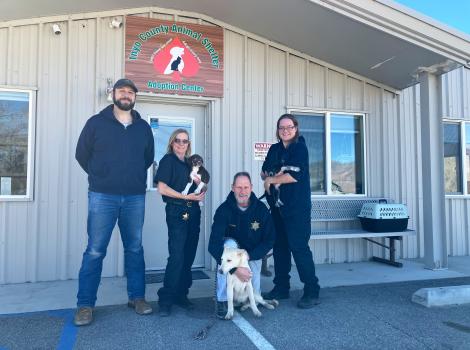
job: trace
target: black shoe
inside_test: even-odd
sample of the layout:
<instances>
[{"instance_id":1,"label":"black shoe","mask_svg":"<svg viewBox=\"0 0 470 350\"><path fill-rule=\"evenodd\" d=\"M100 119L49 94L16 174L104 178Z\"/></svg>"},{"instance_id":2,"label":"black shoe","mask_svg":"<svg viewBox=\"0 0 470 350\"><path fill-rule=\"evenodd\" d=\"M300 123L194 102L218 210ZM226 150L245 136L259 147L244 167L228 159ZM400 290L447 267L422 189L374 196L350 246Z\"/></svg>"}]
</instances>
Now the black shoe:
<instances>
[{"instance_id":1,"label":"black shoe","mask_svg":"<svg viewBox=\"0 0 470 350\"><path fill-rule=\"evenodd\" d=\"M217 318L221 319L225 319L228 309L227 302L219 302L218 300L217 304L216 313Z\"/></svg>"},{"instance_id":2,"label":"black shoe","mask_svg":"<svg viewBox=\"0 0 470 350\"><path fill-rule=\"evenodd\" d=\"M308 309L312 308L316 305L320 304L319 298L311 296L305 293L304 294L297 304L297 307L303 309Z\"/></svg>"},{"instance_id":3,"label":"black shoe","mask_svg":"<svg viewBox=\"0 0 470 350\"><path fill-rule=\"evenodd\" d=\"M159 313L160 317L166 317L170 316L171 312L171 305L167 304L162 304L164 305L159 305Z\"/></svg>"},{"instance_id":4,"label":"black shoe","mask_svg":"<svg viewBox=\"0 0 470 350\"><path fill-rule=\"evenodd\" d=\"M271 300L275 299L278 300L285 299L289 299L290 295L289 290L281 290L278 288L274 287L270 292L262 294L262 297L267 300Z\"/></svg>"},{"instance_id":5,"label":"black shoe","mask_svg":"<svg viewBox=\"0 0 470 350\"><path fill-rule=\"evenodd\" d=\"M174 303L184 309L189 311L194 309L195 307L194 303L193 303L185 296L186 297L178 298L178 299L174 301Z\"/></svg>"}]
</instances>

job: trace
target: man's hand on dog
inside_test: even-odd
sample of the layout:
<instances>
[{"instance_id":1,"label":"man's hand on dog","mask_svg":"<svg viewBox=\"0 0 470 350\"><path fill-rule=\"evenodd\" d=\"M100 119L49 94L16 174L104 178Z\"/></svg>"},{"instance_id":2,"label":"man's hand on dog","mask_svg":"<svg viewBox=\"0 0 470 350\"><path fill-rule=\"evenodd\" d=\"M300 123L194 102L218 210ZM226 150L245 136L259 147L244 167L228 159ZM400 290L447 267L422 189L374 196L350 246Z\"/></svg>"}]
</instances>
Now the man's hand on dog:
<instances>
[{"instance_id":1,"label":"man's hand on dog","mask_svg":"<svg viewBox=\"0 0 470 350\"><path fill-rule=\"evenodd\" d=\"M249 268L243 267L238 267L235 272L234 274L238 277L239 280L243 282L247 282L251 279L252 275L252 273Z\"/></svg>"}]
</instances>

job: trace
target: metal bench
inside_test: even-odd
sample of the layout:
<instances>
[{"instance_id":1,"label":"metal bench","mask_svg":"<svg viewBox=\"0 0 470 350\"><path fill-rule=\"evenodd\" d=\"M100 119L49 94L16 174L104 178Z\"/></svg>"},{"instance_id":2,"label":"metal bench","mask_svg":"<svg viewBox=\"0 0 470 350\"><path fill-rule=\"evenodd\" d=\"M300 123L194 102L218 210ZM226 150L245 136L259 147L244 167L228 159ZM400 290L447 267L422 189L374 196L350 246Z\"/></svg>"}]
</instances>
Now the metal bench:
<instances>
[{"instance_id":1,"label":"metal bench","mask_svg":"<svg viewBox=\"0 0 470 350\"><path fill-rule=\"evenodd\" d=\"M390 250L389 259L373 256L371 260L387 264L398 267L402 267L402 263L395 261L395 240L402 240L403 236L408 236L417 234L414 230L408 230L401 232L388 232L380 233L370 232L357 228L353 228L315 229L315 223L325 222L327 227L329 222L351 222L350 226L358 226L359 221L358 216L364 203L389 203L388 199L380 198L350 198L346 199L342 198L316 199L312 200L312 226L311 239L317 240L322 239L357 238L361 238ZM378 237L385 237L389 239L389 244L388 246L372 239Z\"/></svg>"}]
</instances>

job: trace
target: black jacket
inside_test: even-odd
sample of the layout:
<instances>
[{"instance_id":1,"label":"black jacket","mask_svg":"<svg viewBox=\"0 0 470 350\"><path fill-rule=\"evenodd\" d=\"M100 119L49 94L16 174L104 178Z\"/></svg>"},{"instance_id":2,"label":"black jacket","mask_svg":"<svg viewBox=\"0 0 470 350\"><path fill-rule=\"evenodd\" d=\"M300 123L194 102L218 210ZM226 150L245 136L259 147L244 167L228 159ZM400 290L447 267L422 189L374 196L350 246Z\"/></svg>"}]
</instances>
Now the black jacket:
<instances>
[{"instance_id":1,"label":"black jacket","mask_svg":"<svg viewBox=\"0 0 470 350\"><path fill-rule=\"evenodd\" d=\"M250 198L250 204L246 211L240 210L232 191L225 201L218 208L215 213L208 248L209 252L219 264L223 251L224 239L230 237L237 241L240 248L247 250L251 260L258 260L264 257L270 250L273 246L275 237L275 231L271 216L266 206L252 192Z\"/></svg>"},{"instance_id":2,"label":"black jacket","mask_svg":"<svg viewBox=\"0 0 470 350\"><path fill-rule=\"evenodd\" d=\"M276 167L279 169L282 166L294 166L300 168L300 172L290 171L286 171L298 182L280 185L280 198L284 205L280 207L281 213L285 216L290 216L298 214L306 215L310 216L311 206L311 194L309 168L309 159L308 150L305 143L305 139L300 135L297 140L285 148L281 141L271 146L261 169L269 172L271 168Z\"/></svg>"},{"instance_id":3,"label":"black jacket","mask_svg":"<svg viewBox=\"0 0 470 350\"><path fill-rule=\"evenodd\" d=\"M90 191L110 194L125 195L145 194L147 170L154 160L154 141L152 132L148 123L142 120L138 112L131 110L133 122L126 129L113 115L113 105L109 105L98 114L91 117L86 123L78 140L75 158L88 175L89 187Z\"/></svg>"}]
</instances>

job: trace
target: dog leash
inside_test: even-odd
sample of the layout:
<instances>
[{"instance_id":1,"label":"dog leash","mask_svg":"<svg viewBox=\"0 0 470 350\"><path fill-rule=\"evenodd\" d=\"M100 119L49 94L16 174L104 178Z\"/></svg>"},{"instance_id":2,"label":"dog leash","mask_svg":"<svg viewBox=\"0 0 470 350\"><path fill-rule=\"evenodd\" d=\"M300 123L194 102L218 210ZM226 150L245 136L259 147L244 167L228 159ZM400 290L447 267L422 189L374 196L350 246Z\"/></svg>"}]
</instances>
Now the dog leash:
<instances>
[{"instance_id":1,"label":"dog leash","mask_svg":"<svg viewBox=\"0 0 470 350\"><path fill-rule=\"evenodd\" d=\"M198 332L197 332L193 338L193 340L203 340L207 338L209 331L216 323L218 319L217 318L217 269L215 270L214 287L214 313L211 318L213 318L207 325Z\"/></svg>"}]
</instances>

